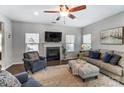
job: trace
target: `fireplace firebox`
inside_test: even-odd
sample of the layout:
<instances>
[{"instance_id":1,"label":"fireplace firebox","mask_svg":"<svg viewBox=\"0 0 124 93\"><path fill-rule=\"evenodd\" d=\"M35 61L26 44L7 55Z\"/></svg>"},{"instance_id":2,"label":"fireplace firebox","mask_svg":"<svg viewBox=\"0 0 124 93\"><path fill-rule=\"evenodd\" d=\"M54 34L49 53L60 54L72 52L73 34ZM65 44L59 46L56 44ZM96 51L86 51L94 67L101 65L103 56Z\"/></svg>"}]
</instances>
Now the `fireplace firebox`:
<instances>
[{"instance_id":1,"label":"fireplace firebox","mask_svg":"<svg viewBox=\"0 0 124 93\"><path fill-rule=\"evenodd\" d=\"M60 60L60 47L47 47L46 50L46 55L47 61L49 61Z\"/></svg>"}]
</instances>

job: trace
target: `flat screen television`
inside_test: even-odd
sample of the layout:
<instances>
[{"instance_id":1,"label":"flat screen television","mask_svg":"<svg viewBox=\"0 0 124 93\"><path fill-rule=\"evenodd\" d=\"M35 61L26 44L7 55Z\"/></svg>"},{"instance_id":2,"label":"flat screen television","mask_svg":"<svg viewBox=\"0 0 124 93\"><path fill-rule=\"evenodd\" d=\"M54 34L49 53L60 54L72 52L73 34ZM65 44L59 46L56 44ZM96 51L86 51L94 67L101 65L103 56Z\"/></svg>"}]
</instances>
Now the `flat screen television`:
<instances>
[{"instance_id":1,"label":"flat screen television","mask_svg":"<svg viewBox=\"0 0 124 93\"><path fill-rule=\"evenodd\" d=\"M45 32L45 42L61 42L62 36L62 32Z\"/></svg>"}]
</instances>

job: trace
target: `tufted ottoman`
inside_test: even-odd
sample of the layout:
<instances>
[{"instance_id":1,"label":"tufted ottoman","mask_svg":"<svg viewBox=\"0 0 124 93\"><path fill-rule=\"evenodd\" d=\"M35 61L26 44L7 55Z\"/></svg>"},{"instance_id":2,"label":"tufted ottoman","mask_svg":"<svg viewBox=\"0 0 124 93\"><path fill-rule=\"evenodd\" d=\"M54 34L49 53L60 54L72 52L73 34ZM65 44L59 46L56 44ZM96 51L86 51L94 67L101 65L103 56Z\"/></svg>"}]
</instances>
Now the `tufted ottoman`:
<instances>
[{"instance_id":1,"label":"tufted ottoman","mask_svg":"<svg viewBox=\"0 0 124 93\"><path fill-rule=\"evenodd\" d=\"M73 65L76 64L76 60L69 60L68 62L69 68L72 68Z\"/></svg>"},{"instance_id":2,"label":"tufted ottoman","mask_svg":"<svg viewBox=\"0 0 124 93\"><path fill-rule=\"evenodd\" d=\"M77 59L78 60L70 60L68 63L70 69L72 70L72 74L74 75L78 75L79 71L79 68L83 66L83 65L87 63L86 61Z\"/></svg>"},{"instance_id":3,"label":"tufted ottoman","mask_svg":"<svg viewBox=\"0 0 124 93\"><path fill-rule=\"evenodd\" d=\"M89 63L84 64L82 67L79 68L79 73L78 73L81 78L85 81L85 79L93 77L97 77L99 75L100 69L97 67Z\"/></svg>"}]
</instances>

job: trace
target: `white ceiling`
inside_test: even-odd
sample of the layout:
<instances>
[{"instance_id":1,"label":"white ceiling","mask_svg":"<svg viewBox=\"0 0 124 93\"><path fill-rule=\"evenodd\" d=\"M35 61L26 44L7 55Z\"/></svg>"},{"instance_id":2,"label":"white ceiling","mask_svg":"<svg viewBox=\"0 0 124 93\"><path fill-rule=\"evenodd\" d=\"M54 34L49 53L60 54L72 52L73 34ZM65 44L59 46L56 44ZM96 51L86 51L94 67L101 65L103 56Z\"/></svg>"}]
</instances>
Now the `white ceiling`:
<instances>
[{"instance_id":1,"label":"white ceiling","mask_svg":"<svg viewBox=\"0 0 124 93\"><path fill-rule=\"evenodd\" d=\"M93 23L106 18L110 16L114 15L123 11L124 11L124 5L88 5L86 10L85 8L85 10L73 13L76 17L77 18L73 20L68 18L67 16L65 19L65 25L63 21L64 19L65 18L61 18L61 20L57 22L56 21L56 18L60 15L58 14L51 14L43 13L44 10L57 10L58 8L58 6L56 5L21 5L23 6L15 5L0 5L0 14L7 16L9 18L14 21L31 22L37 23L52 24L54 24L50 22L55 22L57 23L55 24L58 25L63 25L77 27L83 27L85 26ZM34 12L38 11L40 13L39 16L35 16L34 13ZM70 7L72 7L71 5Z\"/></svg>"}]
</instances>

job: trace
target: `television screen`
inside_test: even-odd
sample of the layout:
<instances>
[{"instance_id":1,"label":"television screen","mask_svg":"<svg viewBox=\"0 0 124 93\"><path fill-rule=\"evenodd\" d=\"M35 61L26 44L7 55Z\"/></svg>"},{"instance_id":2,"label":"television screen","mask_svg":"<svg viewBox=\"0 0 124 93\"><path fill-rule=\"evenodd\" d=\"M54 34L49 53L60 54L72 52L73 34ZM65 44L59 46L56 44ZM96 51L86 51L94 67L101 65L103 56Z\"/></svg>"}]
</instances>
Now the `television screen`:
<instances>
[{"instance_id":1,"label":"television screen","mask_svg":"<svg viewBox=\"0 0 124 93\"><path fill-rule=\"evenodd\" d=\"M61 42L62 34L62 32L45 32L45 42Z\"/></svg>"}]
</instances>

